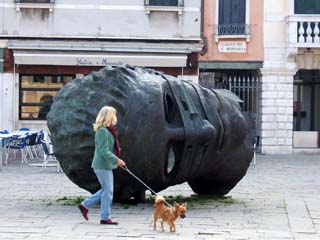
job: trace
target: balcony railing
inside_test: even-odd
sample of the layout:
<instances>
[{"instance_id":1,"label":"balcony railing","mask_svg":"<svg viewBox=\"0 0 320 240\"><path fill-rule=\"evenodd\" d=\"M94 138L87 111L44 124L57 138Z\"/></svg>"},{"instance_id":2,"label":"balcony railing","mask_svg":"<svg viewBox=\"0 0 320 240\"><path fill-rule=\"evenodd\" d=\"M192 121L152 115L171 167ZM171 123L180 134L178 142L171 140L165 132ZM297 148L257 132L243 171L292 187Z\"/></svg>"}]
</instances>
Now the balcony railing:
<instances>
[{"instance_id":1,"label":"balcony railing","mask_svg":"<svg viewBox=\"0 0 320 240\"><path fill-rule=\"evenodd\" d=\"M220 25L216 25L216 33L219 35L249 35L250 33L250 28L248 24L218 24Z\"/></svg>"},{"instance_id":2,"label":"balcony railing","mask_svg":"<svg viewBox=\"0 0 320 240\"><path fill-rule=\"evenodd\" d=\"M164 12L176 12L180 15L182 15L183 11L184 4L184 0L144 0L145 9L147 14L149 14L153 11Z\"/></svg>"},{"instance_id":3,"label":"balcony railing","mask_svg":"<svg viewBox=\"0 0 320 240\"><path fill-rule=\"evenodd\" d=\"M289 44L297 45L295 46L298 47L320 47L320 16L318 15L293 15L295 16L290 16L287 18L288 28L288 34L289 38L288 40Z\"/></svg>"},{"instance_id":4,"label":"balcony railing","mask_svg":"<svg viewBox=\"0 0 320 240\"><path fill-rule=\"evenodd\" d=\"M246 38L248 42L250 38L250 25L248 24L220 24L214 26L215 28L215 36L216 42L217 42L219 38Z\"/></svg>"},{"instance_id":5,"label":"balcony railing","mask_svg":"<svg viewBox=\"0 0 320 240\"><path fill-rule=\"evenodd\" d=\"M40 4L45 3L50 3L52 4L56 1L54 0L15 0L15 3L42 3Z\"/></svg>"},{"instance_id":6,"label":"balcony railing","mask_svg":"<svg viewBox=\"0 0 320 240\"><path fill-rule=\"evenodd\" d=\"M54 3L55 5L55 0L15 0L15 3L16 11L20 11L20 9L49 9L50 13L51 12L53 11Z\"/></svg>"},{"instance_id":7,"label":"balcony railing","mask_svg":"<svg viewBox=\"0 0 320 240\"><path fill-rule=\"evenodd\" d=\"M184 5L184 0L146 0L144 2L146 7L147 6L170 6L183 7Z\"/></svg>"}]
</instances>

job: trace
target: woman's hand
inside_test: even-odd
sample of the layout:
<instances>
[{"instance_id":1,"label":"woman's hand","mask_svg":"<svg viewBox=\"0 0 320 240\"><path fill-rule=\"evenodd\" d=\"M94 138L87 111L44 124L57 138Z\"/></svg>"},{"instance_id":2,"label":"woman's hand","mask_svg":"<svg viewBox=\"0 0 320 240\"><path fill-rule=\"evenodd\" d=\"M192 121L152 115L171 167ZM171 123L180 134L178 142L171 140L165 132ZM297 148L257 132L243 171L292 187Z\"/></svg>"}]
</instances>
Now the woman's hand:
<instances>
[{"instance_id":1,"label":"woman's hand","mask_svg":"<svg viewBox=\"0 0 320 240\"><path fill-rule=\"evenodd\" d=\"M117 161L117 165L120 167L122 167L126 165L126 164L123 160L119 159Z\"/></svg>"}]
</instances>

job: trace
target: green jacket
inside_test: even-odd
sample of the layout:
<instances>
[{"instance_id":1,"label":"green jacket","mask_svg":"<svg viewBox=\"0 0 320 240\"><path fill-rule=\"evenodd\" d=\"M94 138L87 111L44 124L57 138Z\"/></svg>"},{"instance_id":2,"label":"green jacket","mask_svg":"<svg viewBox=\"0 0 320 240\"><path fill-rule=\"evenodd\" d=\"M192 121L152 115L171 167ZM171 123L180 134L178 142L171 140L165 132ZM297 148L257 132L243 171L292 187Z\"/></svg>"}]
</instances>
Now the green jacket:
<instances>
[{"instance_id":1,"label":"green jacket","mask_svg":"<svg viewBox=\"0 0 320 240\"><path fill-rule=\"evenodd\" d=\"M111 170L117 168L117 160L119 159L114 153L114 138L110 131L106 128L101 126L95 134L95 149L94 156L91 167L95 169L102 169Z\"/></svg>"}]
</instances>

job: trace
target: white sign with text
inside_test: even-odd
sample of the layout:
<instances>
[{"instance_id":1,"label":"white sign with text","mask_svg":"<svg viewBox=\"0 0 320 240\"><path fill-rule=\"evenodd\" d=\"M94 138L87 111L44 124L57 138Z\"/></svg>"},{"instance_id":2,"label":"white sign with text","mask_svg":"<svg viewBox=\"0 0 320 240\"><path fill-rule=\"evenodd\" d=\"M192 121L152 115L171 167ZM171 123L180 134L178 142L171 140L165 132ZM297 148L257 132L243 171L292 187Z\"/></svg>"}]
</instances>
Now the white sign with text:
<instances>
[{"instance_id":1,"label":"white sign with text","mask_svg":"<svg viewBox=\"0 0 320 240\"><path fill-rule=\"evenodd\" d=\"M218 43L218 51L221 52L246 52L246 42L244 41L222 41Z\"/></svg>"}]
</instances>

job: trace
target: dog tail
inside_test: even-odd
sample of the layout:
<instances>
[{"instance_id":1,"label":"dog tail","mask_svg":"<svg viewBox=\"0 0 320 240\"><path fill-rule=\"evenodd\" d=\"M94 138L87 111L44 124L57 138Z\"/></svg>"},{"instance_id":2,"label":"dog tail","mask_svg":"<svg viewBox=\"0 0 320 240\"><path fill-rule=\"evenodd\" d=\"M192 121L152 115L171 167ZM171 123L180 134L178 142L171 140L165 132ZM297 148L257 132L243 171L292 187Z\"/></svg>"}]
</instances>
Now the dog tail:
<instances>
[{"instance_id":1,"label":"dog tail","mask_svg":"<svg viewBox=\"0 0 320 240\"><path fill-rule=\"evenodd\" d=\"M155 206L157 206L164 203L165 200L163 196L157 196L155 199Z\"/></svg>"}]
</instances>

